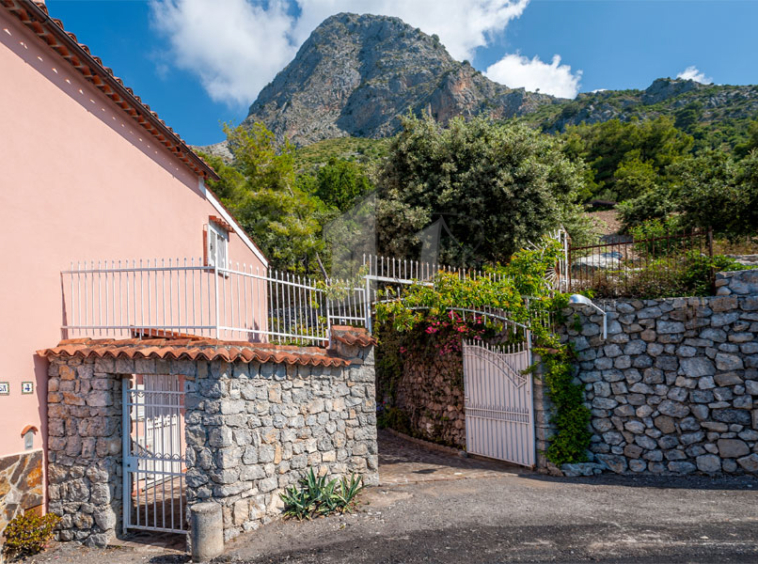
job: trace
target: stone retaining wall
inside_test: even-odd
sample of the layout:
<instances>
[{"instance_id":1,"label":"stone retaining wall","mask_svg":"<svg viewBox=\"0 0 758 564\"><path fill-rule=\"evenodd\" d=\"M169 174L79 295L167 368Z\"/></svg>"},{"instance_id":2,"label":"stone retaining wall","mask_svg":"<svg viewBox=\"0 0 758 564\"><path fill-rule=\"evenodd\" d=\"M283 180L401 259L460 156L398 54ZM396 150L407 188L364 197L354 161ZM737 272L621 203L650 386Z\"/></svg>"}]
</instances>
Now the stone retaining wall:
<instances>
[{"instance_id":1,"label":"stone retaining wall","mask_svg":"<svg viewBox=\"0 0 758 564\"><path fill-rule=\"evenodd\" d=\"M336 478L354 472L363 475L366 485L378 484L373 349L367 340L344 338L342 342L334 342L328 353L349 361L349 365L324 367L304 364L180 360L76 357L64 356L50 358L48 406L49 451L48 478L49 511L63 517L56 536L62 541L78 541L90 546L104 546L121 531L122 505L122 379L137 374L184 374L187 457L186 490L188 506L203 500L222 504L226 539L252 529L281 511L280 493L284 487L297 482L311 467L318 474ZM286 356L291 363L297 352L289 351Z\"/></svg>"},{"instance_id":2,"label":"stone retaining wall","mask_svg":"<svg viewBox=\"0 0 758 564\"><path fill-rule=\"evenodd\" d=\"M281 512L282 504L279 494L285 487L296 484L310 468L318 475L336 478L354 473L363 475L365 485L378 485L378 467L373 355L370 349L363 349L350 366L345 368L274 364L214 363L200 367L189 386L186 421L188 449L187 492L188 504L213 500L223 506L224 534L226 539L256 528Z\"/></svg>"},{"instance_id":3,"label":"stone retaining wall","mask_svg":"<svg viewBox=\"0 0 758 564\"><path fill-rule=\"evenodd\" d=\"M608 314L608 338L604 341L601 336L602 317L589 308L566 310L569 319L563 337L573 342L579 358L578 379L584 383L586 401L592 412L593 437L591 451L598 468L606 467L615 472L649 473L758 473L758 296L731 295L722 297L655 300L622 300L597 302ZM758 273L741 274L737 286ZM735 288L734 279L721 287ZM588 472L590 467L570 471Z\"/></svg>"},{"instance_id":4,"label":"stone retaining wall","mask_svg":"<svg viewBox=\"0 0 758 564\"><path fill-rule=\"evenodd\" d=\"M407 416L409 429L398 429L429 441L465 449L466 436L465 422L462 354L458 352L451 352L441 355L437 349L428 347L418 351L408 350L403 356L403 374L394 382L384 382L380 375L377 387L381 390L388 386L394 386L394 398L387 398L393 403L392 407L399 409Z\"/></svg>"},{"instance_id":5,"label":"stone retaining wall","mask_svg":"<svg viewBox=\"0 0 758 564\"><path fill-rule=\"evenodd\" d=\"M733 295L758 295L758 269L750 270L717 273L715 281L716 292L718 296Z\"/></svg>"}]
</instances>

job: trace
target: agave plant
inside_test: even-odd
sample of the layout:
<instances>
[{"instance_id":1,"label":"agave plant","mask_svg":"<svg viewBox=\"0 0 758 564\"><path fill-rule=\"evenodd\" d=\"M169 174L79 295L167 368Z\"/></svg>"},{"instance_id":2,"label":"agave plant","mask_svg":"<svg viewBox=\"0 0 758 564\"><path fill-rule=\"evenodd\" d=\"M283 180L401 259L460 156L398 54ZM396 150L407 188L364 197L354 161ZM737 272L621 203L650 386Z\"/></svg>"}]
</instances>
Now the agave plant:
<instances>
[{"instance_id":1,"label":"agave plant","mask_svg":"<svg viewBox=\"0 0 758 564\"><path fill-rule=\"evenodd\" d=\"M313 509L313 501L308 490L304 488L300 490L294 486L289 486L280 496L285 505L284 513L285 517L296 518L300 521L304 519L310 519Z\"/></svg>"},{"instance_id":2,"label":"agave plant","mask_svg":"<svg viewBox=\"0 0 758 564\"><path fill-rule=\"evenodd\" d=\"M317 477L312 469L300 481L300 489L294 486L287 487L280 496L285 505L284 515L288 518L307 519L317 516L324 516L337 512L350 512L350 506L354 501L355 496L363 489L362 477L352 474L350 479L344 478L339 482L336 478L328 482L325 476Z\"/></svg>"},{"instance_id":3,"label":"agave plant","mask_svg":"<svg viewBox=\"0 0 758 564\"><path fill-rule=\"evenodd\" d=\"M363 483L363 477L352 474L349 481L344 477L342 478L338 494L342 510L349 513L351 504L354 500L355 496L365 487Z\"/></svg>"}]
</instances>

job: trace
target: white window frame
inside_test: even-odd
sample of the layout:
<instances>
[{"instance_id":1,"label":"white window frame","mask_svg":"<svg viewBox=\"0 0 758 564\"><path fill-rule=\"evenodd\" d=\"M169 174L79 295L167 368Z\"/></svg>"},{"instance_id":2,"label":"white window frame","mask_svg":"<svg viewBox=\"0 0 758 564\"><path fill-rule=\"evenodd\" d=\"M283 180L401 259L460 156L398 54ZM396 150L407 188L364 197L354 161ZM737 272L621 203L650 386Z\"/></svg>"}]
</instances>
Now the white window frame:
<instances>
[{"instance_id":1,"label":"white window frame","mask_svg":"<svg viewBox=\"0 0 758 564\"><path fill-rule=\"evenodd\" d=\"M207 254L208 266L223 269L229 269L229 236L228 232L217 225L211 220L207 226L207 247L206 252Z\"/></svg>"}]
</instances>

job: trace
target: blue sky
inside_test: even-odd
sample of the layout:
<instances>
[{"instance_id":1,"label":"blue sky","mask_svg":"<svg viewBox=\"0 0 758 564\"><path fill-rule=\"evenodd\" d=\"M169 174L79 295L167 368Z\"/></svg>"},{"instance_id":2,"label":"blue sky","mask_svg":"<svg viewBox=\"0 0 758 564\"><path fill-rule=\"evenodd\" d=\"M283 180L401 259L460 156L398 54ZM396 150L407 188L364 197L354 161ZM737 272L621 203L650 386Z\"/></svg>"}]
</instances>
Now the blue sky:
<instances>
[{"instance_id":1,"label":"blue sky","mask_svg":"<svg viewBox=\"0 0 758 564\"><path fill-rule=\"evenodd\" d=\"M47 0L51 16L62 19L67 29L73 32L190 144L206 144L223 140L220 123L242 121L257 93L290 59L313 28L333 11L352 11L396 15L430 34L436 33L457 59L469 58L475 67L502 83L568 96L597 89L646 88L656 77L674 77L691 66L690 75L722 84L758 84L758 65L753 58L758 51L758 0L502 0L499 7L491 0L292 0L281 10L275 0L259 3L249 0Z\"/></svg>"}]
</instances>

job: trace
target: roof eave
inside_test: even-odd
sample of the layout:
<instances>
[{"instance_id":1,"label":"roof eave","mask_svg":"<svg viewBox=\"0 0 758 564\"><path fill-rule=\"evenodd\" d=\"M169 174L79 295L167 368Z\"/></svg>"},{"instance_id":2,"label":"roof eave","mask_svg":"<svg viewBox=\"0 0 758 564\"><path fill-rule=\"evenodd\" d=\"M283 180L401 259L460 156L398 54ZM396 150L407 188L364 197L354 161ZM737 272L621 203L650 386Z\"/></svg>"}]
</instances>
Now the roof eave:
<instances>
[{"instance_id":1,"label":"roof eave","mask_svg":"<svg viewBox=\"0 0 758 564\"><path fill-rule=\"evenodd\" d=\"M31 0L3 0L1 4L20 19L22 23L43 40L78 71L154 137L199 177L216 181L221 179L217 173L145 104L108 69L92 55L49 16L45 9ZM19 10L14 10L14 5L26 10L32 19L25 19ZM55 42L48 41L48 34L54 38Z\"/></svg>"}]
</instances>

